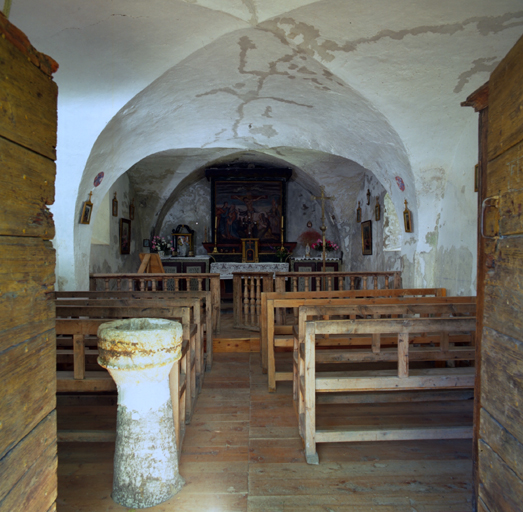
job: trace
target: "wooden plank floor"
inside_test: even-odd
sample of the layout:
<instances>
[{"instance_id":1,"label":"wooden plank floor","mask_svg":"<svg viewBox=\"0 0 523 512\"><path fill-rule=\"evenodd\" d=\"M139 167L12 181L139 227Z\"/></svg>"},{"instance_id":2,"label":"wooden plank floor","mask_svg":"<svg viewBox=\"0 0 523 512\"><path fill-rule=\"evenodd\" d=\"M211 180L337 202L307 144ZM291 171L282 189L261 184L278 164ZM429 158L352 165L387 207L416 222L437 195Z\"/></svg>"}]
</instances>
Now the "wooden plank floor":
<instances>
[{"instance_id":1,"label":"wooden plank floor","mask_svg":"<svg viewBox=\"0 0 523 512\"><path fill-rule=\"evenodd\" d=\"M245 353L218 353L211 373L207 373L192 421L187 429L179 471L187 483L179 494L164 504L148 509L152 511L201 512L370 512L374 511L463 512L471 510L472 469L470 441L436 441L329 444L319 445L320 466L309 466L305 462L292 400L290 383L278 384L278 393L268 394L266 375L261 374L259 354ZM58 512L100 512L129 510L114 503L111 498L114 445L110 443L60 443L59 448L58 482ZM415 411L421 415L423 424L445 418L451 423L471 420L467 407L462 403L434 404L434 409L416 404L414 409L397 405L351 406L350 417L360 424L364 416L369 424L380 424L402 416L402 421L411 421ZM97 427L101 429L114 428L115 406L70 406L59 406L59 428ZM337 423L348 408L329 405L319 413L320 421Z\"/></svg>"}]
</instances>

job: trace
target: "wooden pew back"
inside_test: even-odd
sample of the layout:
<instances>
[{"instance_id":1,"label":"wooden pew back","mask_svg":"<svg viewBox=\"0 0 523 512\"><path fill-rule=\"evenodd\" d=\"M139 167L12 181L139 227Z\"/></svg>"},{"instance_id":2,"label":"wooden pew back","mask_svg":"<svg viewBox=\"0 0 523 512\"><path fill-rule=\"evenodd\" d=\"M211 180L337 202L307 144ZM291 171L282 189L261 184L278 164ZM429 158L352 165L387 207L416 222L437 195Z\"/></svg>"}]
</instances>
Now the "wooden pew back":
<instances>
[{"instance_id":1,"label":"wooden pew back","mask_svg":"<svg viewBox=\"0 0 523 512\"><path fill-rule=\"evenodd\" d=\"M298 324L298 308L303 305L328 304L335 302L341 305L352 303L350 302L339 302L339 300L354 301L353 303L372 303L379 299L388 299L390 303L395 300L400 303L408 298L413 299L417 297L443 297L447 294L444 288L430 288L428 289L396 289L374 290L354 290L307 292L282 292L262 293L260 347L263 373L268 372L269 384L269 391L275 391L276 380L292 380L292 374L285 373L275 376L274 348L278 345L274 335L284 337L280 346L292 347L292 326L285 325L281 326L275 325L276 309L296 308L296 312L294 316L293 325ZM324 302L316 302L320 299Z\"/></svg>"},{"instance_id":2,"label":"wooden pew back","mask_svg":"<svg viewBox=\"0 0 523 512\"><path fill-rule=\"evenodd\" d=\"M360 392L438 389L470 389L474 387L475 368L471 367L453 368L409 369L409 337L415 334L436 334L442 336L439 349L413 349L412 354L416 353L420 355L417 360L430 360L439 359L438 354L452 358L452 349L444 342L445 338L453 333L470 333L472 342L476 322L474 316L460 317L439 316L435 317L329 320L306 321L304 340L297 345L298 366L297 385L298 411L300 422L300 432L304 439L307 462L317 464L316 443L348 441L454 438L472 437L472 426L448 427L429 427L413 429L408 427L390 429L386 427L360 430L356 428L324 431L316 429L316 397L318 393ZM396 351L397 370L388 370L333 372L322 373L317 371L316 335L393 335L397 336ZM351 350L347 350L345 359L336 362L360 362L359 358L351 359ZM377 360L381 360L379 351L370 355Z\"/></svg>"},{"instance_id":3,"label":"wooden pew back","mask_svg":"<svg viewBox=\"0 0 523 512\"><path fill-rule=\"evenodd\" d=\"M190 420L197 396L202 383L204 369L201 321L200 320L201 298L175 299L159 301L148 299L92 299L64 297L56 300L56 321L57 343L67 347L68 343L64 336L72 336L74 364L73 377L66 372L57 372L57 391L103 391L116 389L108 373L104 371L85 372L85 345L90 336L90 345L94 345L99 325L109 321L125 318L164 318L181 321L183 333L182 357L173 367L170 374L170 385L178 449L180 450L184 433L184 424ZM98 351L87 349L87 354L96 355ZM83 440L89 439L89 433L83 433ZM67 350L59 349L58 355ZM156 307L155 302L161 303Z\"/></svg>"},{"instance_id":4,"label":"wooden pew back","mask_svg":"<svg viewBox=\"0 0 523 512\"><path fill-rule=\"evenodd\" d=\"M60 291L52 294L56 301L60 300L60 304L70 303L71 305L76 304L86 305L87 301L95 299L100 300L111 300L113 305L118 306L123 306L131 300L148 300L147 305L151 307L163 307L169 304L176 306L182 306L187 304L187 300L198 299L201 304L200 319L202 340L205 339L205 344L202 343L202 347L205 346L205 361L207 370L211 369L212 365L213 351L213 324L212 299L210 291L168 292L145 292L107 291Z\"/></svg>"}]
</instances>

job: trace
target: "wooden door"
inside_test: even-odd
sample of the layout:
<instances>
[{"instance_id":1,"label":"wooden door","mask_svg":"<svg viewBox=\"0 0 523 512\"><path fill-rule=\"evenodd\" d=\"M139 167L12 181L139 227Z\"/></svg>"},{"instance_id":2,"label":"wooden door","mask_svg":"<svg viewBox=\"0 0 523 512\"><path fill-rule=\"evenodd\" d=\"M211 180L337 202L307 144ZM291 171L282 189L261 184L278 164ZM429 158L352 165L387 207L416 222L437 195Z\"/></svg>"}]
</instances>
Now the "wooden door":
<instances>
[{"instance_id":1,"label":"wooden door","mask_svg":"<svg viewBox=\"0 0 523 512\"><path fill-rule=\"evenodd\" d=\"M54 223L47 206L54 201L57 88L50 76L57 64L32 48L27 38L0 14L0 195L0 512L30 511L35 512L51 512L55 510L57 484L56 425L55 397L56 389L55 310L53 301L47 299L46 292L54 290L55 274L55 255L50 240L54 235Z\"/></svg>"},{"instance_id":2,"label":"wooden door","mask_svg":"<svg viewBox=\"0 0 523 512\"><path fill-rule=\"evenodd\" d=\"M477 297L483 297L483 325L481 346L480 396L477 471L478 483L477 510L490 512L523 510L523 37L492 74L488 88L488 137L486 158L488 162L483 178L483 199L480 214L480 245L479 268L480 279Z\"/></svg>"}]
</instances>

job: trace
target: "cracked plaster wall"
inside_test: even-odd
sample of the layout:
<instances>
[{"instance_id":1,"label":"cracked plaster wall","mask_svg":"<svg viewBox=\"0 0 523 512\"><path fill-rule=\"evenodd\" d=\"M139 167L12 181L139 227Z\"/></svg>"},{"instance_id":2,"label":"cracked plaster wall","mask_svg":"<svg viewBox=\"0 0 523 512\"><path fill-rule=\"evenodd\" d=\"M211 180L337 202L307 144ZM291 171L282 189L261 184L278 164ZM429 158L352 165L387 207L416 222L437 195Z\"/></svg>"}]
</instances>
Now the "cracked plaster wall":
<instances>
[{"instance_id":1,"label":"cracked plaster wall","mask_svg":"<svg viewBox=\"0 0 523 512\"><path fill-rule=\"evenodd\" d=\"M350 266L345 265L346 270L359 271L372 271L401 270L401 259L399 251L384 251L384 234L387 215L396 215L395 211L386 213L384 203L386 191L380 182L371 173L366 173L358 192L355 205L350 213L351 217L350 230L348 234L350 241ZM361 208L362 222L370 220L372 228L372 255L362 255L362 241L361 224L356 221L358 201ZM375 217L375 205L378 197L381 212L379 221ZM367 204L367 190L371 193L369 206Z\"/></svg>"},{"instance_id":2,"label":"cracked plaster wall","mask_svg":"<svg viewBox=\"0 0 523 512\"><path fill-rule=\"evenodd\" d=\"M85 288L90 227L76 225L80 208L98 171L105 170L108 182L94 193L95 212L116 178L149 153L174 147L214 148L218 145L269 151L282 144L303 148L315 148L352 158L380 178L385 190L397 192L392 201L400 215L402 203L393 180L400 167L409 162L420 186L433 177L445 187L443 197L433 204L427 191L416 198L414 183L406 178L409 204L423 206L424 214L415 225L421 232L405 238L402 250L406 273L413 284L422 285L456 274L451 260L441 269L438 263L452 253L462 261L462 250L471 250L475 266L475 211L467 194L450 174L458 168L448 160L455 150L468 153L462 169L471 168L477 159L469 150L476 147L476 117L470 109L459 109L459 102L487 79L490 71L520 36L523 18L520 0L443 2L399 0L383 8L381 0L362 2L291 0L285 2L246 0L188 0L181 2L154 0L149 5L118 1L100 4L70 0L29 0L23 4L15 2L10 15L39 49L55 57L61 66L56 78L60 89L56 203L51 207L56 220L57 280L60 289ZM167 90L153 99L188 132L186 139L144 101L139 105L129 100L173 65L172 80L180 88L198 89L191 78L205 76L205 84L221 74L212 65L238 59L233 32L240 29L245 37L241 72L254 80L242 82L234 72L229 82L217 80L215 87L242 92L243 107L236 112L245 122L236 122L210 110L204 121L193 123L188 114L177 117L188 97L180 96L169 104ZM365 140L347 137L346 145L359 144L362 153L343 146L332 133L346 134L344 128L352 123L361 128L361 118L342 113L352 111L341 101L341 121L330 131L324 128L339 114L336 108L322 109L322 99L309 102L303 88L288 85L308 78L310 87L328 96L344 96L338 89L329 87L329 75L333 83L345 84L364 94L363 102L380 113L395 133L405 155L391 161L378 157ZM159 144L151 143L128 119L116 130L103 131L106 124L124 104L143 109L141 120L134 119ZM137 222L141 232L150 230L149 214L155 215L164 190L142 194L142 216ZM245 30L246 25L276 34L283 48L300 57L285 62L285 51L272 58L270 37L259 39L257 30ZM287 109L309 104L326 115L300 116L282 109L275 97L296 102L284 104ZM363 123L366 137L384 145L395 142ZM455 276L466 280L458 286L465 291L475 278L470 269ZM265 54L268 41L268 68L260 56L255 67L249 67L253 53ZM473 135L464 145L455 147L462 129ZM346 213L335 198L332 210L337 217ZM189 101L189 110L207 109L207 104ZM287 136L281 125L300 133L296 140ZM271 76L287 63L290 75ZM267 92L266 104L253 108ZM216 111L231 111L215 101ZM143 151L129 149L143 141ZM93 147L97 135L103 139ZM159 119L152 123L147 114ZM302 125L314 128L301 131Z\"/></svg>"},{"instance_id":3,"label":"cracked plaster wall","mask_svg":"<svg viewBox=\"0 0 523 512\"><path fill-rule=\"evenodd\" d=\"M288 48L272 35L258 31L240 34L222 37L222 43L195 54L191 59L168 72L135 97L106 127L94 145L79 188L80 194L89 188L98 169L107 169L106 177L100 188L100 192L134 164L149 154L171 149L174 142L179 147L210 147L269 148L276 144L322 151L348 158L371 170L386 183L391 184L390 172L401 173L407 185L413 182L407 157L400 139L389 124L363 97L331 75L317 62ZM74 254L78 287L85 286L85 247ZM224 62L218 58L223 48L237 48L237 58ZM391 188L391 198L398 204L401 200L401 195ZM202 82L200 72L202 68L208 69L208 80ZM414 187L410 186L406 193L414 197ZM79 246L88 244L84 239L76 239ZM269 105L272 119L266 120ZM258 133L251 132L257 128L265 128ZM273 137L272 130L277 131L277 138ZM82 206L78 200L77 210Z\"/></svg>"},{"instance_id":4,"label":"cracked plaster wall","mask_svg":"<svg viewBox=\"0 0 523 512\"><path fill-rule=\"evenodd\" d=\"M142 242L136 227L136 221L131 221L131 241L130 254L120 254L120 218L129 219L129 205L135 194L128 175L124 174L115 182L108 192L109 201L102 201L104 208L110 207L109 215L104 215L100 212L90 221L93 226L100 222L104 223L103 229L109 231L109 244L92 243L90 247L90 273L136 273L140 262L139 255L142 250ZM115 192L117 193L118 207L118 216L112 216L112 201ZM135 220L137 212L135 207Z\"/></svg>"},{"instance_id":5,"label":"cracked plaster wall","mask_svg":"<svg viewBox=\"0 0 523 512\"><path fill-rule=\"evenodd\" d=\"M477 128L476 120L471 120L469 129L464 130L459 140L453 159L447 172L441 169L429 169L417 178L420 233L416 246L409 245L407 250L404 249L402 257L406 279L405 286L429 287L445 287L450 295L472 295L476 294L477 238L477 195L474 191L474 164L477 160L477 147L473 144L478 138L472 127Z\"/></svg>"}]
</instances>

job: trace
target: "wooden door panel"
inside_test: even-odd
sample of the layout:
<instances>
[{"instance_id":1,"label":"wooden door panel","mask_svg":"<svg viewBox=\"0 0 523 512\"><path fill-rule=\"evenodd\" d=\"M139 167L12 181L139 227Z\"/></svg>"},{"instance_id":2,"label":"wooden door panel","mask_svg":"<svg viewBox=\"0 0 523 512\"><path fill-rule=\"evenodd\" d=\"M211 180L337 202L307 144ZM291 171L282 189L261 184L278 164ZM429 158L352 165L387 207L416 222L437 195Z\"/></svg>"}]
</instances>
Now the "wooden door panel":
<instances>
[{"instance_id":1,"label":"wooden door panel","mask_svg":"<svg viewBox=\"0 0 523 512\"><path fill-rule=\"evenodd\" d=\"M489 512L512 512L521 511L521 496L523 496L523 483L501 457L494 452L487 443L480 441L479 446L479 472L481 481L479 491L479 496L484 502L488 508Z\"/></svg>"},{"instance_id":2,"label":"wooden door panel","mask_svg":"<svg viewBox=\"0 0 523 512\"><path fill-rule=\"evenodd\" d=\"M509 465L519 478L523 480L523 445L513 436L495 419L484 409L481 410L480 431L482 437L488 438L491 448Z\"/></svg>"},{"instance_id":3,"label":"wooden door panel","mask_svg":"<svg viewBox=\"0 0 523 512\"><path fill-rule=\"evenodd\" d=\"M523 267L521 263L523 259L523 238L515 237L500 239L485 244L486 260L486 269L484 286L485 304L484 318L485 324L502 333L519 339L523 330L523 293Z\"/></svg>"},{"instance_id":4,"label":"wooden door panel","mask_svg":"<svg viewBox=\"0 0 523 512\"><path fill-rule=\"evenodd\" d=\"M483 332L483 350L484 354L481 379L482 383L481 397L482 407L513 436L523 445L523 389L523 342L502 334L493 329L486 327Z\"/></svg>"},{"instance_id":5,"label":"wooden door panel","mask_svg":"<svg viewBox=\"0 0 523 512\"><path fill-rule=\"evenodd\" d=\"M501 511L522 510L523 493L523 314L523 172L523 43L522 37L493 73L489 82L488 111L488 169L483 175L483 209L480 213L481 226L479 272L478 296L483 298L483 322L480 365L480 395L481 411L475 422L479 422L478 461L478 510Z\"/></svg>"},{"instance_id":6,"label":"wooden door panel","mask_svg":"<svg viewBox=\"0 0 523 512\"><path fill-rule=\"evenodd\" d=\"M522 41L521 38L492 74L489 81L489 121L488 144L488 160L492 161L499 155L518 143L523 139L523 97L521 91L521 85L523 81L523 67L521 63L522 56L521 51Z\"/></svg>"},{"instance_id":7,"label":"wooden door panel","mask_svg":"<svg viewBox=\"0 0 523 512\"><path fill-rule=\"evenodd\" d=\"M519 142L494 160L489 163L487 173L487 198L494 198L498 201L499 219L499 236L507 236L521 234L523 233L523 224L521 216L523 212L523 142Z\"/></svg>"}]
</instances>

